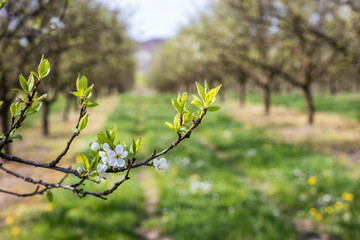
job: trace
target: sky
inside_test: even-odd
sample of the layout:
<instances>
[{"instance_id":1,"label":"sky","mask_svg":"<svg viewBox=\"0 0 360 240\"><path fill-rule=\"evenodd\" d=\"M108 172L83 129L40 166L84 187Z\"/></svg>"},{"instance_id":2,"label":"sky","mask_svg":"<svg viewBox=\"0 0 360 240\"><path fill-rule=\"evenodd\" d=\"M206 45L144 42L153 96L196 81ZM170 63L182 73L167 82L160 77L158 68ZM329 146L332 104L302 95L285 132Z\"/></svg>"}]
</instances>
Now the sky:
<instances>
[{"instance_id":1,"label":"sky","mask_svg":"<svg viewBox=\"0 0 360 240\"><path fill-rule=\"evenodd\" d=\"M143 41L155 38L170 38L175 36L181 26L189 24L191 20L199 17L201 12L211 3L211 0L97 0L112 8L120 8L124 13L129 24L129 34L134 40Z\"/></svg>"}]
</instances>

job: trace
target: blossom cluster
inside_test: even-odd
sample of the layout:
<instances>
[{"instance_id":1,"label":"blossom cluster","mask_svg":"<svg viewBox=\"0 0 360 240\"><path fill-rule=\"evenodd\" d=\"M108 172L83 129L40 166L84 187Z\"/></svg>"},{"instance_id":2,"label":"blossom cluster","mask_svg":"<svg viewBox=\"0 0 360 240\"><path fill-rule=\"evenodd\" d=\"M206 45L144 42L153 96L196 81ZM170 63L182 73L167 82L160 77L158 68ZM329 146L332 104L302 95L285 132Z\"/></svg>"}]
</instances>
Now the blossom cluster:
<instances>
[{"instance_id":1,"label":"blossom cluster","mask_svg":"<svg viewBox=\"0 0 360 240\"><path fill-rule=\"evenodd\" d=\"M103 163L104 164L100 163L97 165L97 171L100 175L100 177L104 178L108 178L108 173L105 171L108 169L108 165L112 167L117 167L115 166L121 167L125 166L126 162L124 158L128 156L128 152L124 150L124 148L121 144L115 145L117 146L113 149L108 145L110 144L105 143L101 146L98 142L94 142L90 147L91 151L97 152Z\"/></svg>"}]
</instances>

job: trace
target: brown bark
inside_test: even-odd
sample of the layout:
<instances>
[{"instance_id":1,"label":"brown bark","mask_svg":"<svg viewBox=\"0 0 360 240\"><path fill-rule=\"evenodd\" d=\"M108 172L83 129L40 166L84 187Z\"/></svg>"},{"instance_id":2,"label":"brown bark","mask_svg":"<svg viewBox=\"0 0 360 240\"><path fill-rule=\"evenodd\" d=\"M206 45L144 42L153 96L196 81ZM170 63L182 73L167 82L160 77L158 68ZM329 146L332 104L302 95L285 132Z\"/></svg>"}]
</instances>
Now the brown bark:
<instances>
[{"instance_id":1,"label":"brown bark","mask_svg":"<svg viewBox=\"0 0 360 240\"><path fill-rule=\"evenodd\" d=\"M331 95L335 95L337 92L337 83L336 79L331 79L329 82L329 90Z\"/></svg>"},{"instance_id":2,"label":"brown bark","mask_svg":"<svg viewBox=\"0 0 360 240\"><path fill-rule=\"evenodd\" d=\"M2 106L0 108L1 108L0 112L1 124L1 132L4 133L7 131L8 131L10 123L9 114L9 109L11 102L5 101L4 101ZM4 146L4 149L6 153L11 154L11 149L9 144L8 144Z\"/></svg>"},{"instance_id":3,"label":"brown bark","mask_svg":"<svg viewBox=\"0 0 360 240\"><path fill-rule=\"evenodd\" d=\"M262 87L263 93L264 109L264 115L267 116L270 114L270 94L271 96L270 89L270 85L268 84L264 84Z\"/></svg>"},{"instance_id":4,"label":"brown bark","mask_svg":"<svg viewBox=\"0 0 360 240\"><path fill-rule=\"evenodd\" d=\"M306 103L307 112L308 118L308 124L311 125L313 124L314 120L314 114L315 110L312 96L311 91L310 85L304 85L302 88L303 93Z\"/></svg>"}]
</instances>

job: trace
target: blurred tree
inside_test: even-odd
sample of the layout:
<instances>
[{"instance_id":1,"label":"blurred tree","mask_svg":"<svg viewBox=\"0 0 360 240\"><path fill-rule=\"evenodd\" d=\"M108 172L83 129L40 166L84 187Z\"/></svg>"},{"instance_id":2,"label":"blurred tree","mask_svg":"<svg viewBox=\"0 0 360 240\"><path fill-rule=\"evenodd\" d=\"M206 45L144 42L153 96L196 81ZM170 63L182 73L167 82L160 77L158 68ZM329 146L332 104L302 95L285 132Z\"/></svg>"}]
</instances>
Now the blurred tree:
<instances>
[{"instance_id":1,"label":"blurred tree","mask_svg":"<svg viewBox=\"0 0 360 240\"><path fill-rule=\"evenodd\" d=\"M331 47L336 51L342 54L348 63L350 63L356 70L358 76L354 78L355 88L360 92L360 41L359 43L360 35L360 5L359 1L351 0L333 0L326 2L325 15L327 22L324 26L320 28L316 25L308 24L306 26L310 33L323 40L324 43Z\"/></svg>"},{"instance_id":2,"label":"blurred tree","mask_svg":"<svg viewBox=\"0 0 360 240\"><path fill-rule=\"evenodd\" d=\"M40 93L48 92L48 97L43 103L43 134L47 136L49 132L48 115L50 106L57 98L59 93L68 93L73 87L73 80L79 72L95 77L91 81L98 85L97 91L103 89L121 91L131 88L133 83L134 62L132 58L133 44L126 35L126 27L118 12L109 10L95 1L74 0L69 2L65 1L25 1L10 1L1 12L8 17L0 18L0 26L4 29L0 36L0 43L5 52L0 57L0 74L2 87L0 95L0 99L4 99L4 104L1 111L3 129L8 125L8 114L6 109L16 94L10 90L16 87L17 79L15 73L25 71L28 62L39 58L44 52L52 63L52 76L44 82L39 90Z\"/></svg>"},{"instance_id":3,"label":"blurred tree","mask_svg":"<svg viewBox=\"0 0 360 240\"><path fill-rule=\"evenodd\" d=\"M48 135L48 108L56 99L59 93L61 92L67 95L73 88L73 78L80 72L92 77L91 81L98 86L93 94L99 94L99 90L103 89L121 92L132 88L134 77L134 61L132 57L133 44L127 36L125 23L120 17L120 13L116 11L111 11L95 1L74 0L71 3L63 21L54 21L54 27L59 28L55 35L48 35L48 38L44 38L41 52L47 52L50 61L55 63L55 73L48 83L44 84L43 91L52 93L50 98L44 102L43 115L43 134ZM71 96L67 96L65 109L68 109L71 103ZM67 119L67 111L65 110L64 119Z\"/></svg>"},{"instance_id":4,"label":"blurred tree","mask_svg":"<svg viewBox=\"0 0 360 240\"><path fill-rule=\"evenodd\" d=\"M40 39L50 31L50 19L55 16L62 17L67 7L67 1L54 1L36 0L32 1L22 0L17 1L8 1L3 9L0 10L0 47L1 51L0 58L0 98L4 102L0 109L0 113L2 129L5 132L9 125L8 109L17 92L11 90L17 88L18 80L18 73L23 72L27 69L32 56L34 55L34 46L40 44Z\"/></svg>"},{"instance_id":5,"label":"blurred tree","mask_svg":"<svg viewBox=\"0 0 360 240\"><path fill-rule=\"evenodd\" d=\"M308 31L306 25L312 25L317 28L322 29L327 23L326 15L327 11L326 2L320 1L298 1L287 1L277 2L277 17L279 22L278 27L283 37L282 44L282 51L286 57L286 64L282 71L282 77L294 86L300 88L303 93L307 108L308 119L308 123L312 124L314 120L314 114L315 110L311 88L314 82L319 80L327 71L331 65L335 63L338 58L338 54L328 47L321 38L315 36Z\"/></svg>"}]
</instances>

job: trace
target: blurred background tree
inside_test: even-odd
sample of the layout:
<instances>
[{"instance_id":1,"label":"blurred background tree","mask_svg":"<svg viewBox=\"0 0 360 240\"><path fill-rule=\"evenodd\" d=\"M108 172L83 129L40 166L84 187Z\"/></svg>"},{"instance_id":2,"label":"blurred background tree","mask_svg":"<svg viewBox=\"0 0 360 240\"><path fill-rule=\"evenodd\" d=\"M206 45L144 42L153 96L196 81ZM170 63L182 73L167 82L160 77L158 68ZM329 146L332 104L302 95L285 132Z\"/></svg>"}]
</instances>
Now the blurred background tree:
<instances>
[{"instance_id":1,"label":"blurred background tree","mask_svg":"<svg viewBox=\"0 0 360 240\"><path fill-rule=\"evenodd\" d=\"M318 92L330 91L332 93L357 89L360 78L355 76L359 70L359 60L358 51L359 47L358 28L359 6L353 1L295 1L261 0L251 1L223 0L213 2L210 11L205 12L201 18L179 32L176 38L168 41L157 54L148 78L151 85L161 91L177 90L176 86L185 86L189 79L197 79L206 78L225 83L225 88L235 89L234 85L238 84L240 104L244 105L246 90L245 84L249 85L252 92L260 89L263 94L264 111L265 115L269 114L271 102L271 92L297 92L303 94L307 115L307 123L312 124L314 120L315 105L313 98L313 88Z\"/></svg>"},{"instance_id":2,"label":"blurred background tree","mask_svg":"<svg viewBox=\"0 0 360 240\"><path fill-rule=\"evenodd\" d=\"M26 73L28 69L28 63L40 58L41 54L45 54L52 64L52 75L43 85L39 92L47 92L48 96L43 105L43 133L46 137L49 133L49 108L55 101L60 94L65 94L67 110L71 104L69 94L73 86L73 82L79 72L92 77L88 80L97 85L95 95L127 91L133 86L135 65L132 55L134 45L127 35L125 21L119 11L110 10L95 1L74 0L70 1L38 1L10 1L1 12L4 16L0 20L0 24L2 31L0 41L3 52L0 57L0 64L1 88L0 99L4 99L4 103L1 109L2 129L7 129L9 116L7 110L11 101L15 98L16 93L10 89L16 88L17 78L17 73L22 72ZM67 119L66 109L63 119Z\"/></svg>"}]
</instances>

